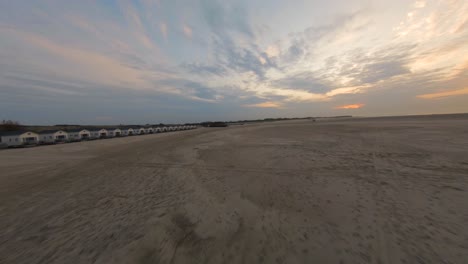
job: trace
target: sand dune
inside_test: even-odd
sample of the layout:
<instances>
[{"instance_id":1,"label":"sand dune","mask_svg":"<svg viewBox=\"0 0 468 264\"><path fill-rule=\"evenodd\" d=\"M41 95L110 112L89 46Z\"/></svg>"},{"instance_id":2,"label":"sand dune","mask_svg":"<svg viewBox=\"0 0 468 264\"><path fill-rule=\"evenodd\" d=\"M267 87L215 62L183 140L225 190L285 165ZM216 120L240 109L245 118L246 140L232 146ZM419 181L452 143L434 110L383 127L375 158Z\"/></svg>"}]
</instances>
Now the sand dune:
<instances>
[{"instance_id":1,"label":"sand dune","mask_svg":"<svg viewBox=\"0 0 468 264\"><path fill-rule=\"evenodd\" d=\"M0 263L465 263L468 259L468 117L435 116L425 117L311 121L292 121L198 130L32 148L0 151Z\"/></svg>"}]
</instances>

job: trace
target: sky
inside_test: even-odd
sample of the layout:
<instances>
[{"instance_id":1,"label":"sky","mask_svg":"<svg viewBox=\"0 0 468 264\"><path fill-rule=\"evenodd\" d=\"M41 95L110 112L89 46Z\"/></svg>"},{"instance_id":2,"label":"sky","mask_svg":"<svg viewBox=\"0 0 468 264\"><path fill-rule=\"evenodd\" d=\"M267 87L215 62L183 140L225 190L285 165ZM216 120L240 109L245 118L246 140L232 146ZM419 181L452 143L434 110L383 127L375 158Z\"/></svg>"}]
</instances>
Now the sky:
<instances>
[{"instance_id":1,"label":"sky","mask_svg":"<svg viewBox=\"0 0 468 264\"><path fill-rule=\"evenodd\" d=\"M457 113L468 112L468 0L347 0L288 0L242 0L232 1L210 0L79 0L0 0L0 119L13 119L25 124L122 124L177 123L224 120L237 120L284 117L331 116L343 115L366 116Z\"/></svg>"}]
</instances>

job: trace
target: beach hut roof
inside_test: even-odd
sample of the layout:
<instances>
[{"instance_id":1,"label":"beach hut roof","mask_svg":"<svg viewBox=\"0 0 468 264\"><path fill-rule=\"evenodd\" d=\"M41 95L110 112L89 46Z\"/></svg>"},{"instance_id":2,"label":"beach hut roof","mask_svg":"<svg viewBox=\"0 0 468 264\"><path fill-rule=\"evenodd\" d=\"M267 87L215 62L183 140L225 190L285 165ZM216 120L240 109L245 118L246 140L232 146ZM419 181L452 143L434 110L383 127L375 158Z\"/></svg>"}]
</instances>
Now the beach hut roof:
<instances>
[{"instance_id":1,"label":"beach hut roof","mask_svg":"<svg viewBox=\"0 0 468 264\"><path fill-rule=\"evenodd\" d=\"M31 133L36 133L31 131L25 130L18 130L16 131L2 131L0 132L0 136L9 136L22 135L22 134L30 132Z\"/></svg>"},{"instance_id":2,"label":"beach hut roof","mask_svg":"<svg viewBox=\"0 0 468 264\"><path fill-rule=\"evenodd\" d=\"M50 130L44 130L37 133L40 134L52 134L60 131L64 131L65 132L64 130L57 129L54 129Z\"/></svg>"},{"instance_id":3,"label":"beach hut roof","mask_svg":"<svg viewBox=\"0 0 468 264\"><path fill-rule=\"evenodd\" d=\"M74 129L68 129L64 131L69 132L79 132L84 130L88 130L89 129L81 128L76 128Z\"/></svg>"}]
</instances>

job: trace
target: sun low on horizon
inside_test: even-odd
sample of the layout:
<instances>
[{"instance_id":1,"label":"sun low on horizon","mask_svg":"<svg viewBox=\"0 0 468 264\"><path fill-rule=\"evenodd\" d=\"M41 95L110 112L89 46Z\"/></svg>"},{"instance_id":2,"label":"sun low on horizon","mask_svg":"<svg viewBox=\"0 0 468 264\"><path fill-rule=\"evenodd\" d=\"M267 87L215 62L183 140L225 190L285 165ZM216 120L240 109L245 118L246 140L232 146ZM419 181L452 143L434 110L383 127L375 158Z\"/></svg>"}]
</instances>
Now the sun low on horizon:
<instances>
[{"instance_id":1,"label":"sun low on horizon","mask_svg":"<svg viewBox=\"0 0 468 264\"><path fill-rule=\"evenodd\" d=\"M463 0L379 1L375 0L325 1L294 0L290 1L245 0L237 1L204 0L186 1L142 0L138 1L52 0L11 1L0 0L0 118L14 120L28 124L75 124L172 123L287 117L354 115L365 116L455 113L468 112L468 2Z\"/></svg>"}]
</instances>

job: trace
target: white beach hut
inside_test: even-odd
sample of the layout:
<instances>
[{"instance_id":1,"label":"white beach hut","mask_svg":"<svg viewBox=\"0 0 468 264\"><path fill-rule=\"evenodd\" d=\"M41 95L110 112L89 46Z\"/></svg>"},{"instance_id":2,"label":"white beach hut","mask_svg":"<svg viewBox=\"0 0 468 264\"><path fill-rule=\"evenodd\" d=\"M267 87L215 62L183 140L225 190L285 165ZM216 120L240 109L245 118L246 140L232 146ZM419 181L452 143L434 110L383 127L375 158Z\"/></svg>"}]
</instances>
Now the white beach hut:
<instances>
[{"instance_id":1,"label":"white beach hut","mask_svg":"<svg viewBox=\"0 0 468 264\"><path fill-rule=\"evenodd\" d=\"M73 129L65 131L68 133L68 140L71 141L77 141L86 140L90 138L90 134L91 134L89 130L78 128L80 129Z\"/></svg>"},{"instance_id":2,"label":"white beach hut","mask_svg":"<svg viewBox=\"0 0 468 264\"><path fill-rule=\"evenodd\" d=\"M122 130L118 128L109 128L108 130L107 128L108 134L108 136L111 137L118 137L122 136Z\"/></svg>"},{"instance_id":3,"label":"white beach hut","mask_svg":"<svg viewBox=\"0 0 468 264\"><path fill-rule=\"evenodd\" d=\"M66 131L60 130L46 130L38 133L39 135L39 143L44 144L50 144L62 142L67 142L69 139L68 134Z\"/></svg>"},{"instance_id":4,"label":"white beach hut","mask_svg":"<svg viewBox=\"0 0 468 264\"><path fill-rule=\"evenodd\" d=\"M98 128L94 129L89 129L91 136L90 134L91 139L100 139L108 137L108 131L105 129L101 129Z\"/></svg>"},{"instance_id":5,"label":"white beach hut","mask_svg":"<svg viewBox=\"0 0 468 264\"><path fill-rule=\"evenodd\" d=\"M39 140L39 135L36 133L28 131L9 131L5 132L1 132L0 135L0 143L6 144L9 148L10 147L29 145L34 145L38 144Z\"/></svg>"},{"instance_id":6,"label":"white beach hut","mask_svg":"<svg viewBox=\"0 0 468 264\"><path fill-rule=\"evenodd\" d=\"M133 129L134 128L126 127L122 127L120 128L121 132L121 135L124 136L133 136L135 133Z\"/></svg>"},{"instance_id":7,"label":"white beach hut","mask_svg":"<svg viewBox=\"0 0 468 264\"><path fill-rule=\"evenodd\" d=\"M145 128L142 127L134 129L136 135L141 135L145 134Z\"/></svg>"}]
</instances>

